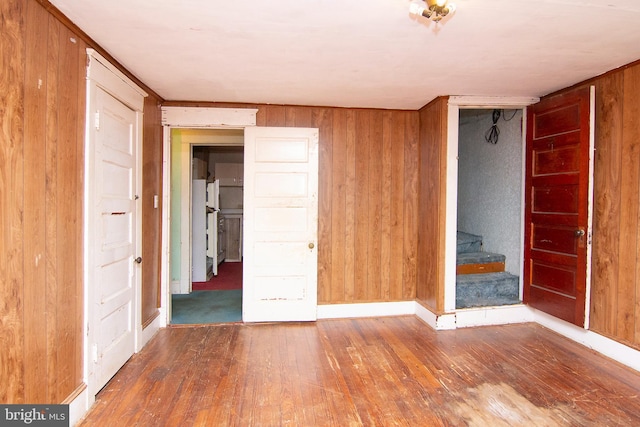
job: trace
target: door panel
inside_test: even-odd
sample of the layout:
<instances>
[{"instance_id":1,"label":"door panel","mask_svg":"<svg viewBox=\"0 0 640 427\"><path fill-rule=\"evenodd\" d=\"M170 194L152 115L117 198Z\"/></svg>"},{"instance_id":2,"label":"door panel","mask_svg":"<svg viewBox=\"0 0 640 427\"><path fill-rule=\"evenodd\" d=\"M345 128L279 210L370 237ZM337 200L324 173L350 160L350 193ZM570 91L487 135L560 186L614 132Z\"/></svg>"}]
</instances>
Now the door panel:
<instances>
[{"instance_id":1,"label":"door panel","mask_svg":"<svg viewBox=\"0 0 640 427\"><path fill-rule=\"evenodd\" d=\"M295 128L252 128L245 128L245 146L244 205L243 320L247 322L258 321L282 321L315 320L317 316L317 256L318 130Z\"/></svg>"},{"instance_id":2,"label":"door panel","mask_svg":"<svg viewBox=\"0 0 640 427\"><path fill-rule=\"evenodd\" d=\"M589 201L590 112L590 91L588 87L544 100L528 109L527 147L525 201L525 235L524 302L533 307L580 326L584 326L585 318L587 251Z\"/></svg>"},{"instance_id":3,"label":"door panel","mask_svg":"<svg viewBox=\"0 0 640 427\"><path fill-rule=\"evenodd\" d=\"M97 89L96 101L99 114L99 125L95 133L94 198L96 202L94 240L96 259L94 312L96 329L95 358L96 390L102 387L132 355L135 349L134 304L136 268L133 260L136 248L135 221L135 168L136 162L135 141L136 113L104 91Z\"/></svg>"}]
</instances>

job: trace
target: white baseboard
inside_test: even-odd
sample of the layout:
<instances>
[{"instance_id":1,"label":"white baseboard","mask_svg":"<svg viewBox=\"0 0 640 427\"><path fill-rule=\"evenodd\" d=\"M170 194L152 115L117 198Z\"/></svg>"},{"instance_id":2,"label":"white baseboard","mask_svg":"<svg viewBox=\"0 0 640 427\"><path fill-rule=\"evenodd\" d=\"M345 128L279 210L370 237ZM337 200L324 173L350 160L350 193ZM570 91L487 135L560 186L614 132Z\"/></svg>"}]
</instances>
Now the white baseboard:
<instances>
[{"instance_id":1,"label":"white baseboard","mask_svg":"<svg viewBox=\"0 0 640 427\"><path fill-rule=\"evenodd\" d=\"M150 324L144 329L140 328L138 337L136 345L136 352L139 352L149 341L158 331L162 325L162 318L161 320L162 313L160 312Z\"/></svg>"},{"instance_id":2,"label":"white baseboard","mask_svg":"<svg viewBox=\"0 0 640 427\"><path fill-rule=\"evenodd\" d=\"M398 302L364 303L342 304L336 304L318 305L317 310L317 319L323 319L355 318L366 317L395 316L404 315L410 315L415 314L416 303L413 301L402 301Z\"/></svg>"},{"instance_id":3,"label":"white baseboard","mask_svg":"<svg viewBox=\"0 0 640 427\"><path fill-rule=\"evenodd\" d=\"M531 309L527 306L519 304L517 305L477 308L460 309L456 311L456 324L458 328L481 326L499 325L530 322L534 322L534 315Z\"/></svg>"},{"instance_id":4,"label":"white baseboard","mask_svg":"<svg viewBox=\"0 0 640 427\"><path fill-rule=\"evenodd\" d=\"M181 294L182 292L181 282L179 280L177 281L172 281L170 285L170 288L171 294Z\"/></svg>"},{"instance_id":5,"label":"white baseboard","mask_svg":"<svg viewBox=\"0 0 640 427\"><path fill-rule=\"evenodd\" d=\"M73 401L69 402L69 426L75 426L85 415L94 402L95 400L95 396L90 396L86 386L83 391L79 394L76 397Z\"/></svg>"},{"instance_id":6,"label":"white baseboard","mask_svg":"<svg viewBox=\"0 0 640 427\"><path fill-rule=\"evenodd\" d=\"M564 336L569 339L604 355L635 370L640 371L640 351L592 331L586 330L525 305L464 309L442 315L438 315L416 302L416 315L430 326L437 330L452 329L467 327L498 325L520 323L534 322Z\"/></svg>"},{"instance_id":7,"label":"white baseboard","mask_svg":"<svg viewBox=\"0 0 640 427\"><path fill-rule=\"evenodd\" d=\"M438 315L434 313L424 306L418 302L415 302L415 306L416 316L418 317L434 329L437 330L449 330L456 329L456 317L455 313L447 313Z\"/></svg>"},{"instance_id":8,"label":"white baseboard","mask_svg":"<svg viewBox=\"0 0 640 427\"><path fill-rule=\"evenodd\" d=\"M534 316L534 321L539 324L576 342L579 343L635 370L640 371L640 351L637 350L592 331L589 331L554 317L538 310L532 309Z\"/></svg>"}]
</instances>

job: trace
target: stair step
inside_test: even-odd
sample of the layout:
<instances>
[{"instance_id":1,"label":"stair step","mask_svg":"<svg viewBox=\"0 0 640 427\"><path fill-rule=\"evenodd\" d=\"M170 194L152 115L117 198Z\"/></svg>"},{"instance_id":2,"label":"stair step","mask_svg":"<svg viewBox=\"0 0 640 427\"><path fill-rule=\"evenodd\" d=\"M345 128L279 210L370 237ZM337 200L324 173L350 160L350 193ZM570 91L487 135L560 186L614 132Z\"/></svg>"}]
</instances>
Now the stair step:
<instances>
[{"instance_id":1,"label":"stair step","mask_svg":"<svg viewBox=\"0 0 640 427\"><path fill-rule=\"evenodd\" d=\"M459 231L457 233L457 254L471 252L477 252L481 250L482 246L482 236L472 234Z\"/></svg>"},{"instance_id":2,"label":"stair step","mask_svg":"<svg viewBox=\"0 0 640 427\"><path fill-rule=\"evenodd\" d=\"M476 274L498 272L503 272L505 269L505 256L501 254L497 254L488 252L469 252L458 254L456 259L457 267L457 274Z\"/></svg>"},{"instance_id":3,"label":"stair step","mask_svg":"<svg viewBox=\"0 0 640 427\"><path fill-rule=\"evenodd\" d=\"M519 296L519 277L506 272L497 272L499 273L473 274L458 275L456 279L456 308L478 307L516 304L520 303Z\"/></svg>"}]
</instances>

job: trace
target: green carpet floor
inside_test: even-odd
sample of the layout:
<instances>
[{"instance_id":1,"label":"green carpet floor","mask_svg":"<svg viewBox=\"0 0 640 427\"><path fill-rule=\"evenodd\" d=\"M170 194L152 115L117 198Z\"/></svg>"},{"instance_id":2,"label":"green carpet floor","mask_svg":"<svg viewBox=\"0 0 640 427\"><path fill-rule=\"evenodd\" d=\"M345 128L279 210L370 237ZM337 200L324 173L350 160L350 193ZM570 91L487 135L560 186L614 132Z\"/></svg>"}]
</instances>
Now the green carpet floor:
<instances>
[{"instance_id":1,"label":"green carpet floor","mask_svg":"<svg viewBox=\"0 0 640 427\"><path fill-rule=\"evenodd\" d=\"M242 320L242 290L219 290L217 291L195 291L190 294L180 294L172 295L172 324L196 324L219 323L238 322Z\"/></svg>"}]
</instances>

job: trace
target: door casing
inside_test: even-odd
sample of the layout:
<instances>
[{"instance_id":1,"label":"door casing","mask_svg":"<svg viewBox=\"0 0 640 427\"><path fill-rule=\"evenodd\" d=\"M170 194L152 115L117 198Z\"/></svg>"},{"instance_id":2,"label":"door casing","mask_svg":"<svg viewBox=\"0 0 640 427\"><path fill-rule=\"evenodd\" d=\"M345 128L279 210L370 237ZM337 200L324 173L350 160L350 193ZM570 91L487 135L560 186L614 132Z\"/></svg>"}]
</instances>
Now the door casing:
<instances>
[{"instance_id":1,"label":"door casing","mask_svg":"<svg viewBox=\"0 0 640 427\"><path fill-rule=\"evenodd\" d=\"M444 313L452 313L456 311L455 303L456 297L456 244L458 189L458 160L459 114L461 108L468 109L523 109L523 126L526 126L526 107L539 101L538 97L488 97L466 96L450 96L448 102L447 135L446 189L445 206L446 213L445 238ZM522 174L523 180L522 192L524 196L524 157ZM521 215L521 231L524 221L524 210ZM523 148L525 143L525 134L523 130L522 140ZM521 249L521 258L524 253Z\"/></svg>"},{"instance_id":2,"label":"door casing","mask_svg":"<svg viewBox=\"0 0 640 427\"><path fill-rule=\"evenodd\" d=\"M84 377L88 388L90 401L100 389L94 370L94 349L98 338L91 308L96 294L93 266L95 262L96 254L95 242L93 238L94 220L94 187L96 178L93 173L93 164L95 160L93 131L96 124L95 105L98 87L135 112L136 122L134 139L136 146L136 162L135 193L141 195L142 151L142 115L146 93L93 49L87 49L89 61L87 69L87 109L85 139L84 225L84 272L83 276L84 286L84 334L86 338L84 344ZM141 290L141 273L139 268L134 267L135 272L133 300L133 315L134 351L139 351L159 327L159 320L142 329L140 300ZM136 222L133 226L135 246L139 252L142 241L140 215L136 215Z\"/></svg>"},{"instance_id":3,"label":"door casing","mask_svg":"<svg viewBox=\"0 0 640 427\"><path fill-rule=\"evenodd\" d=\"M161 327L165 326L171 322L171 304L172 284L170 263L171 241L170 235L171 177L171 129L207 129L211 130L238 129L256 125L256 119L257 109L241 109L186 107L162 107L163 143L163 201L162 228L163 232L162 247L163 259L161 265L161 298L160 311ZM190 262L190 220L182 224L180 233L181 237L181 279L175 286L187 293L190 285ZM190 154L192 145L224 145L206 138L201 140L195 140L182 144L180 160L182 164L181 186L183 194L191 194L190 180L191 168L189 163L191 158ZM181 214L186 218L190 218L190 197L182 197L181 204ZM243 145L234 141L230 145ZM182 271L188 271L186 277Z\"/></svg>"}]
</instances>

